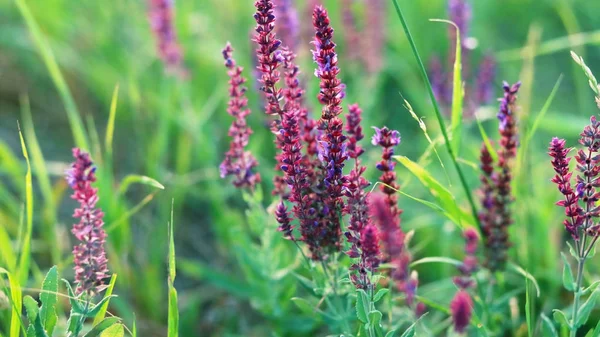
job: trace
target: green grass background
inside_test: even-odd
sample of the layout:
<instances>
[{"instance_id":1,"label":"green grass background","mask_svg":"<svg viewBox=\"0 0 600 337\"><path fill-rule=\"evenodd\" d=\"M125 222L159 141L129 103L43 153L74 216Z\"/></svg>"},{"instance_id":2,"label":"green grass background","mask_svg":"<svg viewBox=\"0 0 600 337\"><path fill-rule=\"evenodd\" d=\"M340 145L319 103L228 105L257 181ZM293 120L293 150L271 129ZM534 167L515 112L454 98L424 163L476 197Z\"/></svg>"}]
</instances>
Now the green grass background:
<instances>
[{"instance_id":1,"label":"green grass background","mask_svg":"<svg viewBox=\"0 0 600 337\"><path fill-rule=\"evenodd\" d=\"M111 269L119 274L113 309L129 321L135 311L139 329L160 336L166 327L166 274L167 230L171 200L175 198L175 243L184 271L177 279L184 337L205 330L207 335L222 336L226 334L264 336L277 324L257 308L243 289L247 282L239 273L238 252L240 237L237 231L246 228L245 205L238 190L218 177L218 166L228 145L227 131L231 118L226 112L227 79L220 51L228 40L234 45L236 59L250 77L252 65L249 36L254 23L252 1L228 0L176 1L176 27L190 77L183 82L166 76L156 54L143 0L102 1L26 0L31 13L54 56L73 97L101 176L98 185L109 233ZM476 0L473 5L472 35L479 43L471 58L472 68L487 50L495 53L499 62L494 95L501 95L501 80L524 82L519 98L523 140L561 73L564 77L554 101L525 153L520 157L516 188L513 261L533 274L542 286L545 299L536 305L543 311L569 304L568 294L561 293L559 252L564 249L561 210L553 206L558 194L549 181L552 174L545 148L552 136L564 137L573 146L588 117L597 112L585 76L569 57L569 49L577 52L597 74L600 70L600 2L579 0ZM55 264L68 275L72 240L69 233L73 203L61 178L75 144L62 91L57 89L15 0L0 1L0 221L18 252L25 195L23 180L27 167L20 153L17 120L21 121L30 152L37 138L39 153L32 153L34 196L31 286L39 284L44 270ZM390 0L385 21L385 64L380 74L368 75L357 65L345 60L339 1L326 1L336 32L343 80L348 86L347 103L358 102L364 110L364 128L368 139L372 126L388 125L401 131L403 141L397 152L416 161L428 146L424 135L403 105L401 93L424 120L433 139L440 135L425 87L400 23L395 19ZM460 256L462 247L457 227L409 198L401 198L404 226L417 231L413 242L415 256ZM448 54L447 27L427 20L447 17L445 0L400 1L423 58ZM250 91L252 137L250 147L259 160L266 206L269 202L274 150L255 89ZM476 124L465 122L461 155L471 188L478 187L478 171L468 163L476 163L481 140ZM448 169L448 179L434 156L423 164L440 182L449 183L461 207L467 201L441 146L437 146ZM433 265L418 268L424 291L444 293L444 288L438 284L455 273L449 266ZM317 85L308 51L311 46L302 43L300 54L310 105L316 106ZM405 193L433 201L428 191L399 164L397 169ZM103 143L115 85L119 86L112 154ZM149 176L165 186L164 191L145 184L122 185L129 173ZM484 113L483 124L491 137L496 139L495 102ZM368 144L365 162L374 164L379 153ZM588 279L596 279L599 263L590 263ZM365 9L358 5L354 8L361 24ZM305 8L299 8L302 24L309 23ZM376 177L376 169L369 167L368 176Z\"/></svg>"}]
</instances>

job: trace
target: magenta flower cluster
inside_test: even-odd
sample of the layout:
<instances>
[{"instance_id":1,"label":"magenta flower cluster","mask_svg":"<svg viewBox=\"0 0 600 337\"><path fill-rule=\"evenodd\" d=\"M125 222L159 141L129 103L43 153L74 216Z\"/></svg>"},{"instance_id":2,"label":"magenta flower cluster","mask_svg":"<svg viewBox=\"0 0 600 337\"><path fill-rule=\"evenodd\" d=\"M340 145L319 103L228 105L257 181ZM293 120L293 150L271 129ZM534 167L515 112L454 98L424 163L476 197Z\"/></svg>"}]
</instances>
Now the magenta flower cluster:
<instances>
[{"instance_id":1,"label":"magenta flower cluster","mask_svg":"<svg viewBox=\"0 0 600 337\"><path fill-rule=\"evenodd\" d=\"M255 172L255 168L258 164L255 158L250 152L246 150L252 130L247 124L246 118L251 112L247 105L247 100L245 93L247 89L243 84L247 81L242 75L243 68L238 66L232 56L233 49L228 42L222 52L225 65L228 70L229 80L229 100L227 112L235 119L230 127L228 134L231 138L230 148L227 152L223 161L220 166L220 174L222 179L229 175L234 177L233 184L237 187L246 187L252 189L261 181L260 174Z\"/></svg>"},{"instance_id":2,"label":"magenta flower cluster","mask_svg":"<svg viewBox=\"0 0 600 337\"><path fill-rule=\"evenodd\" d=\"M458 267L461 275L454 278L454 282L458 290L451 302L450 307L455 331L459 333L464 333L470 322L473 310L473 302L468 292L469 288L474 287L475 283L472 276L478 267L478 263L476 255L479 240L479 236L474 228L468 228L463 234L465 241L465 256L462 265Z\"/></svg>"},{"instance_id":3,"label":"magenta flower cluster","mask_svg":"<svg viewBox=\"0 0 600 337\"><path fill-rule=\"evenodd\" d=\"M511 185L512 179L512 163L515 157L518 144L516 105L517 94L520 87L520 82L510 85L505 82L503 86L504 95L500 100L500 107L498 115L500 140L497 151L498 155L498 161L495 166L487 145L483 143L480 156L482 173L481 180L482 208L479 215L485 240L486 254L486 260L485 264L491 271L504 270L507 258L507 251L511 244L509 239L508 228L513 222L510 206L513 201Z\"/></svg>"},{"instance_id":4,"label":"magenta flower cluster","mask_svg":"<svg viewBox=\"0 0 600 337\"><path fill-rule=\"evenodd\" d=\"M92 183L96 182L95 169L89 155L77 148L73 148L73 155L75 161L66 173L66 181L73 190L72 198L79 203L79 207L74 210L73 218L79 219L79 223L73 225L72 232L79 242L73 249L75 268L75 280L77 284L76 293L92 296L100 292L105 287L105 281L109 276L107 261L104 245L105 245L106 234L103 228L103 212L96 205L98 201L97 189L92 187Z\"/></svg>"},{"instance_id":5,"label":"magenta flower cluster","mask_svg":"<svg viewBox=\"0 0 600 337\"><path fill-rule=\"evenodd\" d=\"M579 141L583 148L578 150L574 157L577 163L576 168L578 172L575 181L575 190L572 186L572 174L568 165L571 159L567 154L573 149L565 147L566 141L562 139L552 138L549 149L549 154L552 158L552 164L556 173L552 180L557 186L564 198L556 203L565 209L566 218L563 223L566 229L576 241L580 241L584 235L593 238L594 242L600 234L600 226L597 221L600 217L600 210L597 205L600 198L600 193L597 189L600 185L600 157L598 153L600 149L600 123L595 116L591 116L589 125L584 128Z\"/></svg>"}]
</instances>

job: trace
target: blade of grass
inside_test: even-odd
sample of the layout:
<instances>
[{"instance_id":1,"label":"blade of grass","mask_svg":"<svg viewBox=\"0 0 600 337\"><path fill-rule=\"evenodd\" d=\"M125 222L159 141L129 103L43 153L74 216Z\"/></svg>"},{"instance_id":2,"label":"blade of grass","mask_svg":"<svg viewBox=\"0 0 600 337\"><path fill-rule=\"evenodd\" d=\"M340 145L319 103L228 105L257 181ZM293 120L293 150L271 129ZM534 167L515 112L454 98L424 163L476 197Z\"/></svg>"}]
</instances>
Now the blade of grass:
<instances>
[{"instance_id":1,"label":"blade of grass","mask_svg":"<svg viewBox=\"0 0 600 337\"><path fill-rule=\"evenodd\" d=\"M93 326L94 326L98 324L104 319L109 305L110 300L109 298L102 306L99 311L96 315L93 322ZM117 278L117 274L113 274L111 278L110 282L104 296L110 298L113 292L114 286Z\"/></svg>"},{"instance_id":2,"label":"blade of grass","mask_svg":"<svg viewBox=\"0 0 600 337\"><path fill-rule=\"evenodd\" d=\"M119 85L117 84L114 89L110 107L110 110L105 137L105 144L106 158L109 163L113 162L112 161L113 147L112 149L115 122L117 103L118 101Z\"/></svg>"},{"instance_id":3,"label":"blade of grass","mask_svg":"<svg viewBox=\"0 0 600 337\"><path fill-rule=\"evenodd\" d=\"M32 179L31 167L28 153L24 138L19 124L19 134L23 155L26 161L27 171L25 178L25 191L26 213L26 226L21 247L21 252L17 276L19 280L20 284L26 284L29 276L29 270L31 259L31 239L33 228L33 202Z\"/></svg>"},{"instance_id":4,"label":"blade of grass","mask_svg":"<svg viewBox=\"0 0 600 337\"><path fill-rule=\"evenodd\" d=\"M440 111L439 105L436 99L424 65L418 51L414 40L399 5L397 0L392 0L394 4L397 14L401 22L410 45L419 66L424 81L428 90L441 131L445 141L447 151L449 154L456 170L469 203L473 217L476 222L481 233L483 233L481 225L479 221L477 209L472 195L464 174L458 162L452 147L445 127L443 118Z\"/></svg>"},{"instance_id":5,"label":"blade of grass","mask_svg":"<svg viewBox=\"0 0 600 337\"><path fill-rule=\"evenodd\" d=\"M10 289L7 293L10 292L10 300L12 308L9 331L9 337L20 337L20 331L23 330L26 335L21 317L22 307L22 291L17 279L8 271L0 267L0 274L4 274L8 277L8 281Z\"/></svg>"},{"instance_id":6,"label":"blade of grass","mask_svg":"<svg viewBox=\"0 0 600 337\"><path fill-rule=\"evenodd\" d=\"M179 316L177 292L174 286L174 282L176 275L176 263L173 230L174 225L173 220L173 214L174 200L173 198L171 208L171 219L168 225L169 246L168 253L168 304L168 337L178 337L179 323Z\"/></svg>"},{"instance_id":7,"label":"blade of grass","mask_svg":"<svg viewBox=\"0 0 600 337\"><path fill-rule=\"evenodd\" d=\"M462 129L463 105L464 92L462 82L462 62L460 32L459 27L452 21L436 19L429 19L433 22L439 22L452 25L456 30L455 60L453 67L453 90L451 116L451 139L453 148L457 156L459 156L460 147L461 143Z\"/></svg>"},{"instance_id":8,"label":"blade of grass","mask_svg":"<svg viewBox=\"0 0 600 337\"><path fill-rule=\"evenodd\" d=\"M56 265L60 262L60 244L57 242L55 225L56 223L56 209L55 200L53 196L52 187L48 172L46 167L45 160L36 135L31 113L29 99L26 95L21 97L21 110L23 118L23 125L25 136L29 145L29 149L31 153L32 166L38 181L45 204L44 211L45 224L44 229L44 234L48 243L49 243L52 263Z\"/></svg>"},{"instance_id":9,"label":"blade of grass","mask_svg":"<svg viewBox=\"0 0 600 337\"><path fill-rule=\"evenodd\" d=\"M527 145L530 142L537 130L542 121L545 117L550 107L559 88L562 81L563 77L562 73L557 80L550 94L546 100L542 108L535 119L533 124L526 137L526 141Z\"/></svg>"},{"instance_id":10,"label":"blade of grass","mask_svg":"<svg viewBox=\"0 0 600 337\"><path fill-rule=\"evenodd\" d=\"M89 151L88 141L81 117L69 88L57 63L54 55L37 22L25 0L14 0L33 38L35 44L49 72L50 76L56 87L63 102L74 138L75 144L80 148L84 150Z\"/></svg>"},{"instance_id":11,"label":"blade of grass","mask_svg":"<svg viewBox=\"0 0 600 337\"><path fill-rule=\"evenodd\" d=\"M575 47L582 46L589 44L600 44L600 30L595 31L575 34L553 39L540 43L533 56L537 57L571 49ZM511 61L519 61L526 58L524 51L527 47L518 48L502 51L496 53L496 57L500 63Z\"/></svg>"}]
</instances>

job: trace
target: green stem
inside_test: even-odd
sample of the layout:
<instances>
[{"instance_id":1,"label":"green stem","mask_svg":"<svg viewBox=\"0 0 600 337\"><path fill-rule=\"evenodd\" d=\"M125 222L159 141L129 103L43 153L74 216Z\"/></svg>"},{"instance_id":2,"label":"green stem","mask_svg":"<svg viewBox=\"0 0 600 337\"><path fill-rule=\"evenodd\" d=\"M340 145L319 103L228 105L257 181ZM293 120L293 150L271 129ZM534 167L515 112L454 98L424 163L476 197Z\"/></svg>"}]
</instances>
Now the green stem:
<instances>
[{"instance_id":1,"label":"green stem","mask_svg":"<svg viewBox=\"0 0 600 337\"><path fill-rule=\"evenodd\" d=\"M576 322L578 318L579 305L580 305L581 286L583 278L583 269L586 258L585 256L581 256L578 260L577 274L576 281L576 287L574 293L574 300L571 325L572 325L570 337L576 337L577 329Z\"/></svg>"},{"instance_id":2,"label":"green stem","mask_svg":"<svg viewBox=\"0 0 600 337\"><path fill-rule=\"evenodd\" d=\"M428 77L427 72L418 52L416 45L408 27L407 23L398 4L398 0L392 0L394 4L397 14L401 22L412 50L418 63L430 97L433 104L435 113L444 139L447 151L451 158L455 168L458 174L463 188L466 194L472 213L481 233L483 233L483 229L478 217L478 213L469 187L464 174L457 160L456 155L453 151L440 109L436 99Z\"/></svg>"}]
</instances>

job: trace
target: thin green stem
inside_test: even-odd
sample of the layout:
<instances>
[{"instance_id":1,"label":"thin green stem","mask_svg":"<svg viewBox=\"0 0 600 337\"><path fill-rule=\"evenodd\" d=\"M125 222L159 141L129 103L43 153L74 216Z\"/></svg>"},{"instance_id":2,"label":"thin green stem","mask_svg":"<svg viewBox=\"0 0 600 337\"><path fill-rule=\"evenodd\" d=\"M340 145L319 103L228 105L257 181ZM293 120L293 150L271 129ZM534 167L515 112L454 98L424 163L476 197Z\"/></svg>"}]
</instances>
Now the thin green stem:
<instances>
[{"instance_id":1,"label":"thin green stem","mask_svg":"<svg viewBox=\"0 0 600 337\"><path fill-rule=\"evenodd\" d=\"M581 286L583 278L583 269L586 258L583 256L578 258L578 262L576 282L576 287L574 293L574 300L572 316L570 337L576 337L577 332L577 328L576 323L578 318L578 314L580 302L581 291Z\"/></svg>"},{"instance_id":2,"label":"thin green stem","mask_svg":"<svg viewBox=\"0 0 600 337\"><path fill-rule=\"evenodd\" d=\"M416 45L408 27L407 23L399 6L397 0L392 0L394 4L397 14L401 22L410 45L417 61L434 107L434 110L444 139L447 151L451 158L455 168L458 174L463 188L466 194L472 213L481 233L483 233L483 229L478 217L477 209L469 187L464 174L457 160L456 155L453 150L450 141L439 106L436 99L428 77L427 72L418 52Z\"/></svg>"}]
</instances>

